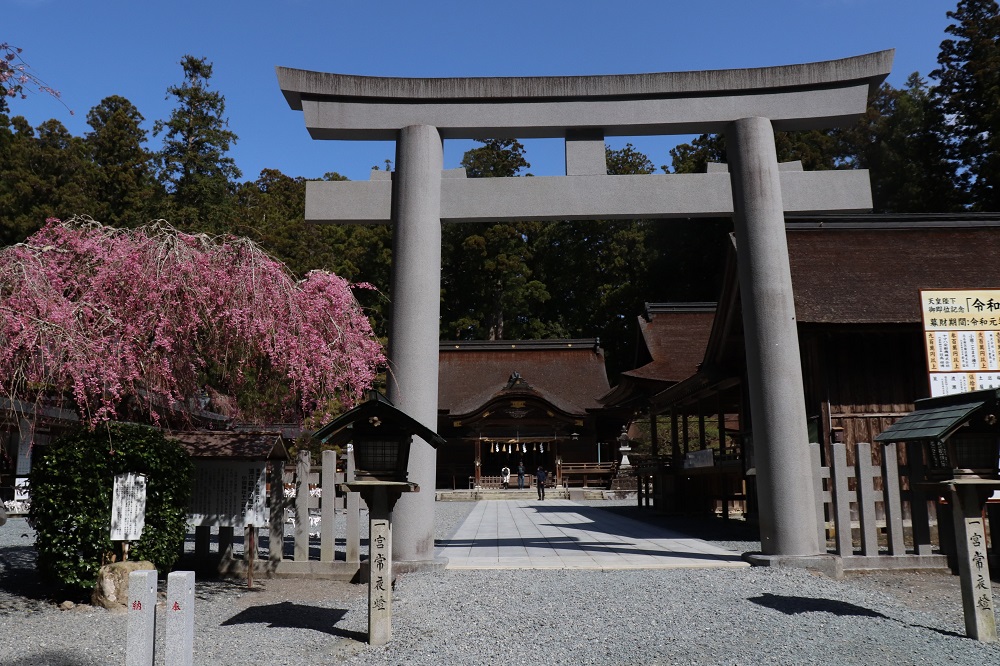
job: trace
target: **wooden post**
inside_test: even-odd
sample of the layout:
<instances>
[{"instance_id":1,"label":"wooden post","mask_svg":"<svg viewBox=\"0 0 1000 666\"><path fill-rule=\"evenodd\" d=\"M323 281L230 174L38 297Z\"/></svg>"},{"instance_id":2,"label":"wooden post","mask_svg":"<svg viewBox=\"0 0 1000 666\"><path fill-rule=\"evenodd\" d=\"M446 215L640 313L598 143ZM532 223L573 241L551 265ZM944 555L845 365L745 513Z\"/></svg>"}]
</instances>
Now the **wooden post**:
<instances>
[{"instance_id":1,"label":"wooden post","mask_svg":"<svg viewBox=\"0 0 1000 666\"><path fill-rule=\"evenodd\" d=\"M676 467L680 465L680 446L677 413L675 408L671 406L671 444L672 466Z\"/></svg>"},{"instance_id":2,"label":"wooden post","mask_svg":"<svg viewBox=\"0 0 1000 666\"><path fill-rule=\"evenodd\" d=\"M247 523L244 529L244 557L247 573L247 585L249 589L253 589L253 570L255 565L257 545L257 528L251 523Z\"/></svg>"},{"instance_id":3,"label":"wooden post","mask_svg":"<svg viewBox=\"0 0 1000 666\"><path fill-rule=\"evenodd\" d=\"M211 536L211 527L206 525L199 525L195 527L195 555L196 559L202 562L207 561L210 552Z\"/></svg>"},{"instance_id":4,"label":"wooden post","mask_svg":"<svg viewBox=\"0 0 1000 666\"><path fill-rule=\"evenodd\" d=\"M924 481L926 473L923 458L923 446L921 442L906 442L909 485L910 507L912 530L915 555L931 555L933 551L930 534L929 517L926 494L918 484ZM942 538L939 530L939 543L943 544L947 543L947 538Z\"/></svg>"},{"instance_id":5,"label":"wooden post","mask_svg":"<svg viewBox=\"0 0 1000 666\"><path fill-rule=\"evenodd\" d=\"M219 567L227 567L232 562L233 556L234 526L219 526L219 552L220 554Z\"/></svg>"},{"instance_id":6,"label":"wooden post","mask_svg":"<svg viewBox=\"0 0 1000 666\"><path fill-rule=\"evenodd\" d=\"M718 422L719 452L720 458L725 455L727 450L726 441L726 422L723 401L721 391L718 395Z\"/></svg>"},{"instance_id":7,"label":"wooden post","mask_svg":"<svg viewBox=\"0 0 1000 666\"><path fill-rule=\"evenodd\" d=\"M283 559L284 541L284 520L285 504L283 474L283 464L276 460L270 462L270 503L268 561L269 570L274 571Z\"/></svg>"},{"instance_id":8,"label":"wooden post","mask_svg":"<svg viewBox=\"0 0 1000 666\"><path fill-rule=\"evenodd\" d=\"M705 427L705 417L703 404L700 399L697 404L698 416L699 438L699 450L705 450L707 447L707 441Z\"/></svg>"},{"instance_id":9,"label":"wooden post","mask_svg":"<svg viewBox=\"0 0 1000 666\"><path fill-rule=\"evenodd\" d=\"M651 454L656 457L659 453L658 428L657 415L654 409L651 406L649 410L650 426Z\"/></svg>"},{"instance_id":10,"label":"wooden post","mask_svg":"<svg viewBox=\"0 0 1000 666\"><path fill-rule=\"evenodd\" d=\"M689 423L688 425L689 416L686 408L682 415L682 427L683 431L682 435L683 443L683 453L686 455L689 451Z\"/></svg>"}]
</instances>

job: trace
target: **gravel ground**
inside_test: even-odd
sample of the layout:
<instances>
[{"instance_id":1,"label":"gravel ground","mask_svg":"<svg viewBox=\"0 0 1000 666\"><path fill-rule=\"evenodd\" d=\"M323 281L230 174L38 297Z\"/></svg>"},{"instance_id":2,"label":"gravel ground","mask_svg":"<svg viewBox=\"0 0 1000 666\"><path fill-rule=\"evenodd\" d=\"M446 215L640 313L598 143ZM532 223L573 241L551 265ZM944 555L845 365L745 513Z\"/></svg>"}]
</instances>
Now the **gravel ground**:
<instances>
[{"instance_id":1,"label":"gravel ground","mask_svg":"<svg viewBox=\"0 0 1000 666\"><path fill-rule=\"evenodd\" d=\"M200 581L197 586L195 664L405 664L409 665L516 664L977 664L1000 663L1000 647L966 639L957 577L935 573L878 573L835 581L803 571L752 568L736 570L584 571L443 571L400 575L393 596L393 640L378 649L367 646L367 587L327 581L264 580L251 590L236 582ZM11 519L0 531L0 666L101 666L124 663L126 615L82 605L62 612L41 590L34 575L33 533L23 519ZM629 502L587 502L615 512L645 517L742 552L760 547L738 521L727 526L703 521L672 521L637 511ZM472 503L438 502L436 538L447 539L472 508Z\"/></svg>"}]
</instances>

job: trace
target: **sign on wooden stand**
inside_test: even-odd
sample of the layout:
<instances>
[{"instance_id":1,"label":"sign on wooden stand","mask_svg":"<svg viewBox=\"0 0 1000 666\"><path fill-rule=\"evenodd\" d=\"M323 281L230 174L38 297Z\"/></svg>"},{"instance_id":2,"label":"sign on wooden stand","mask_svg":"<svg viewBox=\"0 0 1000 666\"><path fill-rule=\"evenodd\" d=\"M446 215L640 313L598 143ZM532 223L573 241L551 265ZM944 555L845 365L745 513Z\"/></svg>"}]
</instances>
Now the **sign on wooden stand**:
<instances>
[{"instance_id":1,"label":"sign on wooden stand","mask_svg":"<svg viewBox=\"0 0 1000 666\"><path fill-rule=\"evenodd\" d=\"M110 540L123 542L123 560L127 559L128 548L129 542L138 540L143 532L146 501L146 478L143 474L131 473L115 475L112 505L112 513L110 535Z\"/></svg>"}]
</instances>

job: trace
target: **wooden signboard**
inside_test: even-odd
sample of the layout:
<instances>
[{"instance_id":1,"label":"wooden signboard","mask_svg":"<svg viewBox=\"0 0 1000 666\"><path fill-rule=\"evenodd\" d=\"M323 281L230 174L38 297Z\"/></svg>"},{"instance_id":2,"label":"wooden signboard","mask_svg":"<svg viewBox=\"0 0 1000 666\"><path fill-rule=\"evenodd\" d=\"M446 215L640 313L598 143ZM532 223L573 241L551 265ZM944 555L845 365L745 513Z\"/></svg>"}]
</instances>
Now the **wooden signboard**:
<instances>
[{"instance_id":1,"label":"wooden signboard","mask_svg":"<svg viewBox=\"0 0 1000 666\"><path fill-rule=\"evenodd\" d=\"M1000 387L1000 290L920 290L925 347L929 376L931 397Z\"/></svg>"},{"instance_id":2,"label":"wooden signboard","mask_svg":"<svg viewBox=\"0 0 1000 666\"><path fill-rule=\"evenodd\" d=\"M194 486L188 520L191 525L243 527L249 524L258 527L266 527L269 520L266 503L266 461L197 460L195 465Z\"/></svg>"}]
</instances>

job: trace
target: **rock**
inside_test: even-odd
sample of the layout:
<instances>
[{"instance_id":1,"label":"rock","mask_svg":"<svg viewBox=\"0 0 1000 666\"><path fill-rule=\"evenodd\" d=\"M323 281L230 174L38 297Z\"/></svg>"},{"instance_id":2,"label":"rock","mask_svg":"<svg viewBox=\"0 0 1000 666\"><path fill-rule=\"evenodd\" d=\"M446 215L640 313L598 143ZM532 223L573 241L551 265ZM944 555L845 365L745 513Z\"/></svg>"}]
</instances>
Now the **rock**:
<instances>
[{"instance_id":1,"label":"rock","mask_svg":"<svg viewBox=\"0 0 1000 666\"><path fill-rule=\"evenodd\" d=\"M76 604L72 601L66 600L59 605L59 610L70 610L75 608Z\"/></svg>"},{"instance_id":2,"label":"rock","mask_svg":"<svg viewBox=\"0 0 1000 666\"><path fill-rule=\"evenodd\" d=\"M101 567L98 574L97 581L91 596L91 602L96 606L101 606L110 610L124 610L127 604L128 596L129 574L134 571L151 570L155 569L154 565L147 561L126 561L109 564Z\"/></svg>"}]
</instances>

